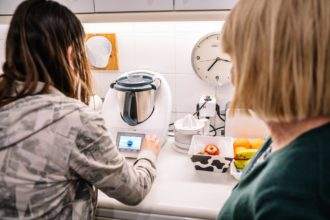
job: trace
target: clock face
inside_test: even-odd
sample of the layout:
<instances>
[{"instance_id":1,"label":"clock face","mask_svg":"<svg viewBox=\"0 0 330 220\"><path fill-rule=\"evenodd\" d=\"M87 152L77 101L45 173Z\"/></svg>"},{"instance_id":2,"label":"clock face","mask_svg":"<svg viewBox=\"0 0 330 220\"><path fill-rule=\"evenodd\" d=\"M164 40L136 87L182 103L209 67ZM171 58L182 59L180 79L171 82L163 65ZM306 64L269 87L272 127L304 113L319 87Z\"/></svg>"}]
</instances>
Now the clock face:
<instances>
[{"instance_id":1,"label":"clock face","mask_svg":"<svg viewBox=\"0 0 330 220\"><path fill-rule=\"evenodd\" d=\"M221 38L219 33L213 33L207 35L198 41L194 48L192 52L192 65L195 72L201 79L213 85L218 85L220 86L230 82L230 76L231 64L230 57L222 51Z\"/></svg>"}]
</instances>

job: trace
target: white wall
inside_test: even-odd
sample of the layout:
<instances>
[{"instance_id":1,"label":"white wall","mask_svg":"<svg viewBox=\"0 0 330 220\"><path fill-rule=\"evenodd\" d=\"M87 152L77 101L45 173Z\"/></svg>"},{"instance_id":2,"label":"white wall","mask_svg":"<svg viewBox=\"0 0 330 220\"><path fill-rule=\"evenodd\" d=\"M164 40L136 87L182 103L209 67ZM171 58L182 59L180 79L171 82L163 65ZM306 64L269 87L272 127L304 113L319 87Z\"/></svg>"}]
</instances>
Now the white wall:
<instances>
[{"instance_id":1,"label":"white wall","mask_svg":"<svg viewBox=\"0 0 330 220\"><path fill-rule=\"evenodd\" d=\"M181 22L141 22L119 23L89 23L84 25L86 32L111 33L113 32L117 34L119 59L119 71L113 72L94 72L94 76L96 87L96 93L102 96L106 94L110 83L121 73L136 69L147 69L159 72L167 78L171 86L173 98L173 120L186 114L194 112L196 104L202 95L215 95L217 89L208 85L198 78L194 72L191 65L191 51L198 39L207 34L213 32L220 32L224 21L183 21ZM222 107L232 97L232 87L228 85L218 89L218 94Z\"/></svg>"},{"instance_id":2,"label":"white wall","mask_svg":"<svg viewBox=\"0 0 330 220\"><path fill-rule=\"evenodd\" d=\"M171 86L173 98L173 120L186 114L194 112L196 104L201 96L206 94L215 95L217 90L205 83L196 76L191 66L191 59L190 59L192 48L199 38L211 32L216 32L220 31L223 24L223 21L205 21L201 22L197 21L182 21L178 22L129 22L107 23L87 23L83 25L87 33L117 33L117 43L119 58L119 71L113 72L106 72L94 71L95 92L102 97L104 97L109 87L111 81L118 77L120 73L136 69L147 69L159 72L167 78ZM218 89L217 93L222 106L232 97L232 87L228 85ZM7 25L0 25L0 64L4 59L4 47Z\"/></svg>"}]
</instances>

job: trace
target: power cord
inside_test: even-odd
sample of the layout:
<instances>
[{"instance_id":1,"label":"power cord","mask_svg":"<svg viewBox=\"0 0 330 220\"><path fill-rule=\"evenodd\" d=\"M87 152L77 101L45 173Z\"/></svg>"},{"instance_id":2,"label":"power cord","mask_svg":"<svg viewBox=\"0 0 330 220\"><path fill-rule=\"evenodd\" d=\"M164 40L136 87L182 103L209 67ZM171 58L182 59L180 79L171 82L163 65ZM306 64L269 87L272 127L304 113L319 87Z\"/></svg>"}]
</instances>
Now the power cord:
<instances>
[{"instance_id":1,"label":"power cord","mask_svg":"<svg viewBox=\"0 0 330 220\"><path fill-rule=\"evenodd\" d=\"M225 126L221 126L216 128L212 125L210 125L211 129L209 132L214 132L213 136L217 136L217 131L220 130L221 130L221 134L225 133L224 132ZM201 109L205 106L208 101L207 99L200 107L198 103L196 107L196 112L192 114L194 115L192 116L197 116L198 120L199 118L199 113ZM216 107L216 111L217 115L221 121L225 122L226 120L221 116L225 116L223 113L222 115L220 111L220 107L217 103ZM171 132L174 132L174 129L170 129L167 131ZM169 127L174 125L174 123L170 123L169 126Z\"/></svg>"},{"instance_id":2,"label":"power cord","mask_svg":"<svg viewBox=\"0 0 330 220\"><path fill-rule=\"evenodd\" d=\"M217 115L221 121L222 120L224 122L227 120L221 116L225 116L226 115L222 115L220 111L220 107L217 103L216 107L216 111Z\"/></svg>"},{"instance_id":3,"label":"power cord","mask_svg":"<svg viewBox=\"0 0 330 220\"><path fill-rule=\"evenodd\" d=\"M209 100L205 100L205 101L200 107L198 103L197 105L196 108L196 112L192 115L195 116L196 115L199 120L199 114L200 110L204 107Z\"/></svg>"}]
</instances>

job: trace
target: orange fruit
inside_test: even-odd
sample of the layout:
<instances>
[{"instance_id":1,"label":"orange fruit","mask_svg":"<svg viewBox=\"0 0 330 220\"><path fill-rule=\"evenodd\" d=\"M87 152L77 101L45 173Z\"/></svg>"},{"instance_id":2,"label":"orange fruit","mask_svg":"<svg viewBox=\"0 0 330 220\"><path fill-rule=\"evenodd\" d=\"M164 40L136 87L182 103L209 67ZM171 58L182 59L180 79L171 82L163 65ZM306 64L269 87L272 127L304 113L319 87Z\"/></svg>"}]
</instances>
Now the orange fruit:
<instances>
[{"instance_id":1,"label":"orange fruit","mask_svg":"<svg viewBox=\"0 0 330 220\"><path fill-rule=\"evenodd\" d=\"M236 138L234 141L234 148L239 147L250 148L251 146L250 141L249 143L249 139L245 138Z\"/></svg>"},{"instance_id":2,"label":"orange fruit","mask_svg":"<svg viewBox=\"0 0 330 220\"><path fill-rule=\"evenodd\" d=\"M265 141L263 139L259 138L253 138L255 139L251 139L249 140L251 147L251 148L256 149L258 149L263 145Z\"/></svg>"}]
</instances>

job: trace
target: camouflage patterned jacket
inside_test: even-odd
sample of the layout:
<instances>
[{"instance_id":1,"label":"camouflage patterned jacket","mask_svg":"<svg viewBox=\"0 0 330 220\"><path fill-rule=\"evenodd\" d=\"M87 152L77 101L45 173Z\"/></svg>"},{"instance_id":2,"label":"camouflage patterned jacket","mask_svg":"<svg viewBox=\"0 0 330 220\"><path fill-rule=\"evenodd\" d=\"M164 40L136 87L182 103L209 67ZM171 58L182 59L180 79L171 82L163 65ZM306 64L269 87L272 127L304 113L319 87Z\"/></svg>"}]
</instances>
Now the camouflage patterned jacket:
<instances>
[{"instance_id":1,"label":"camouflage patterned jacket","mask_svg":"<svg viewBox=\"0 0 330 220\"><path fill-rule=\"evenodd\" d=\"M71 99L56 91L52 94L30 96L18 100L0 108L0 219L92 219L95 212L96 194L94 187L101 190L108 195L128 205L136 205L144 198L149 191L155 176L155 155L148 151L141 152L140 156L133 166L129 165L111 142L102 118L88 107L77 100Z\"/></svg>"}]
</instances>

